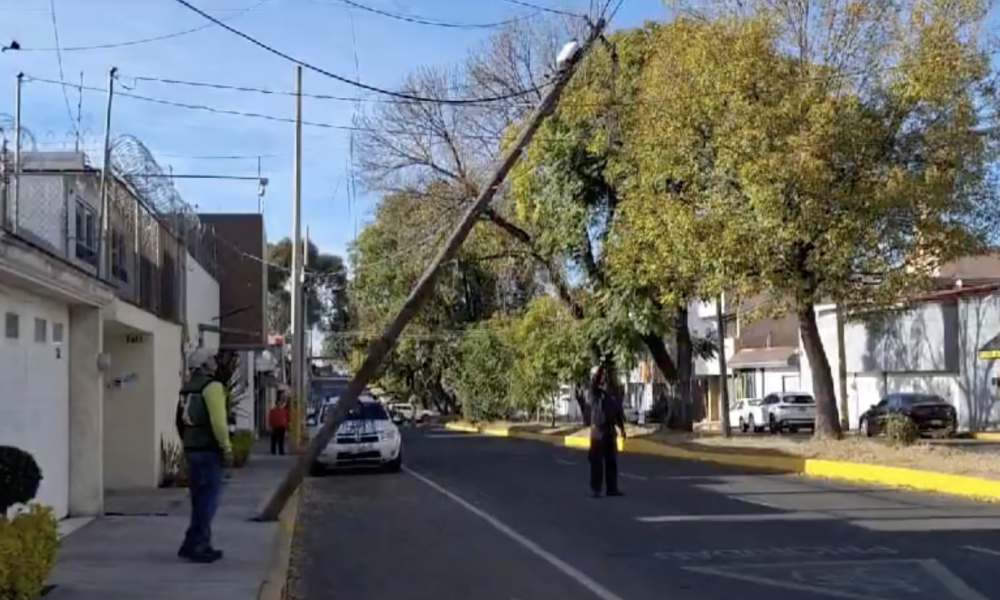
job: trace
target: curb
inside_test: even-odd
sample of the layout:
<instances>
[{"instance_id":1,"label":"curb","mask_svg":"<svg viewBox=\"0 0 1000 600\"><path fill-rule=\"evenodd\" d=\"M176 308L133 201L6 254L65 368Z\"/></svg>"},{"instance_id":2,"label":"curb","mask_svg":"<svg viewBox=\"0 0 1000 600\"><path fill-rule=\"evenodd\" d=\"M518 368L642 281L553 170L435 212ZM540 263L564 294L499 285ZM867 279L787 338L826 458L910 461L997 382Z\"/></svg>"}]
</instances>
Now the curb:
<instances>
[{"instance_id":1,"label":"curb","mask_svg":"<svg viewBox=\"0 0 1000 600\"><path fill-rule=\"evenodd\" d=\"M972 435L973 439L984 441L989 441L1000 442L1000 432L979 432Z\"/></svg>"},{"instance_id":2,"label":"curb","mask_svg":"<svg viewBox=\"0 0 1000 600\"><path fill-rule=\"evenodd\" d=\"M618 439L619 452L641 454L790 473L795 473L811 477L870 484L957 496L1000 503L1000 481L968 476L905 468L799 457L746 454L726 454L714 452L701 452L667 445L639 438ZM519 431L509 428L482 428L463 423L455 423L453 430L549 442L576 449L589 449L589 437L579 435L557 436ZM1000 433L988 433L983 439L1000 441Z\"/></svg>"},{"instance_id":3,"label":"curb","mask_svg":"<svg viewBox=\"0 0 1000 600\"><path fill-rule=\"evenodd\" d=\"M300 488L294 495L282 512L278 522L278 529L276 533L271 557L266 575L261 584L256 600L288 600L287 586L291 559L291 550L294 537L298 513L303 496Z\"/></svg>"}]
</instances>

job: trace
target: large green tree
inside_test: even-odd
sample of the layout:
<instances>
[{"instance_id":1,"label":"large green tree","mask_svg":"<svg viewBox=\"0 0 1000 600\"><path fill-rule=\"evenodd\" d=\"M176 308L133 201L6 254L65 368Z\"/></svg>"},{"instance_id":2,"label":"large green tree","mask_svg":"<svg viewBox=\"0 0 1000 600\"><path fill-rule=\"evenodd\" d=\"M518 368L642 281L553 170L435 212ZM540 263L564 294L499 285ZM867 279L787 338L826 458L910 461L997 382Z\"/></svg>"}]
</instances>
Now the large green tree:
<instances>
[{"instance_id":1,"label":"large green tree","mask_svg":"<svg viewBox=\"0 0 1000 600\"><path fill-rule=\"evenodd\" d=\"M717 2L710 11L687 10L699 18L680 19L662 29L650 45L656 49L642 77L634 134L636 177L625 196L616 252L654 286L661 273L671 282L686 251L700 263L702 292L766 293L778 307L796 312L818 406L817 436L838 436L840 429L830 365L820 339L814 305L832 301L871 306L891 301L911 288L926 284L935 265L977 249L995 227L999 213L991 174L995 161L995 94L992 74L978 35L986 5L978 2L840 2L822 0L795 4Z\"/></svg>"}]
</instances>

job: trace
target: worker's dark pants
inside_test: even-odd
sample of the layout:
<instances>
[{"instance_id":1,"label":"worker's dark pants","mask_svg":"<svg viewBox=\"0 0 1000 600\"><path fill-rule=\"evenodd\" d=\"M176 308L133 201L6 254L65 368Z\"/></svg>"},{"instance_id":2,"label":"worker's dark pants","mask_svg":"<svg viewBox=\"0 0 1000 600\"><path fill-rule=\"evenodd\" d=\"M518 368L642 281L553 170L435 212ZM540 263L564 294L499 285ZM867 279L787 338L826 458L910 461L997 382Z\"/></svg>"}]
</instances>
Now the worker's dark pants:
<instances>
[{"instance_id":1,"label":"worker's dark pants","mask_svg":"<svg viewBox=\"0 0 1000 600\"><path fill-rule=\"evenodd\" d=\"M601 493L603 483L607 493L618 493L618 480L617 457L618 452L616 436L606 434L600 439L591 439L589 452L590 472L590 484L592 492Z\"/></svg>"},{"instance_id":2,"label":"worker's dark pants","mask_svg":"<svg viewBox=\"0 0 1000 600\"><path fill-rule=\"evenodd\" d=\"M286 428L273 428L270 433L271 454L276 454L285 455L285 446Z\"/></svg>"},{"instance_id":3,"label":"worker's dark pants","mask_svg":"<svg viewBox=\"0 0 1000 600\"><path fill-rule=\"evenodd\" d=\"M183 543L183 548L194 553L204 552L212 549L212 522L218 507L223 481L224 461L223 452L209 450L205 451L186 451L191 507L190 524Z\"/></svg>"}]
</instances>

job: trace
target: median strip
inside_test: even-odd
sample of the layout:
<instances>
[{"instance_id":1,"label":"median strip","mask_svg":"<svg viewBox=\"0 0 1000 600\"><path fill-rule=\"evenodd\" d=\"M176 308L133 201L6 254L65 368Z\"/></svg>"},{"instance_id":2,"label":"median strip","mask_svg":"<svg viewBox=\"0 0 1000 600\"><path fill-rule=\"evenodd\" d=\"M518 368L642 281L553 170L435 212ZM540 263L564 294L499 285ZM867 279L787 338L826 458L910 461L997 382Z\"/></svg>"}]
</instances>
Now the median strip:
<instances>
[{"instance_id":1,"label":"median strip","mask_svg":"<svg viewBox=\"0 0 1000 600\"><path fill-rule=\"evenodd\" d=\"M627 453L644 454L686 460L693 460L733 466L799 474L812 477L871 484L958 496L1000 503L1000 478L984 477L977 473L947 473L917 468L876 464L880 459L878 455L872 455L870 450L876 442L860 441L831 442L831 444L854 444L866 452L858 452L865 462L795 454L783 450L795 450L789 441L779 449L755 446L751 443L723 445L723 440L713 440L711 444L693 442L689 437L680 443L672 443L653 434L618 439L619 450ZM486 435L537 440L577 449L588 449L590 441L585 432L574 431L567 436L568 428L493 424L481 426L462 422L452 422L445 425L449 430L479 433ZM979 460L997 460L955 450L932 449L927 451L926 459L935 458L934 464L956 462L960 459ZM901 451L884 445L885 453L894 459ZM908 458L916 463L923 457ZM931 456L930 452L937 452L940 456ZM924 450L913 450L917 455Z\"/></svg>"}]
</instances>

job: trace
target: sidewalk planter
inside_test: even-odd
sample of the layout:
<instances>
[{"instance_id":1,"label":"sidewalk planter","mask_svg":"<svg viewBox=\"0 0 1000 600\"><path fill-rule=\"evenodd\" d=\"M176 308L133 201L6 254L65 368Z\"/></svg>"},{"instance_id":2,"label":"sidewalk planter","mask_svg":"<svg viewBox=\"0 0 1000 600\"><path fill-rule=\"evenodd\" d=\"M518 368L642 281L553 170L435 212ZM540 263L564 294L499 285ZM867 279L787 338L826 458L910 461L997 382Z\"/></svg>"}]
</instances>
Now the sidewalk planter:
<instances>
[{"instance_id":1,"label":"sidewalk planter","mask_svg":"<svg viewBox=\"0 0 1000 600\"><path fill-rule=\"evenodd\" d=\"M231 440L233 448L233 468L241 468L245 466L249 460L250 454L255 441L252 431L246 430L237 430L232 436Z\"/></svg>"},{"instance_id":2,"label":"sidewalk planter","mask_svg":"<svg viewBox=\"0 0 1000 600\"><path fill-rule=\"evenodd\" d=\"M59 543L55 518L48 507L27 504L33 500L40 484L42 475L34 458L28 453L13 447L0 447L0 597L4 600L33 600L41 595L45 587L45 583L54 565ZM27 505L22 510L13 507Z\"/></svg>"},{"instance_id":3,"label":"sidewalk planter","mask_svg":"<svg viewBox=\"0 0 1000 600\"><path fill-rule=\"evenodd\" d=\"M173 442L168 442L161 437L160 451L161 469L161 488L169 488L173 487L186 488L188 483L186 463L182 449L179 443Z\"/></svg>"}]
</instances>

